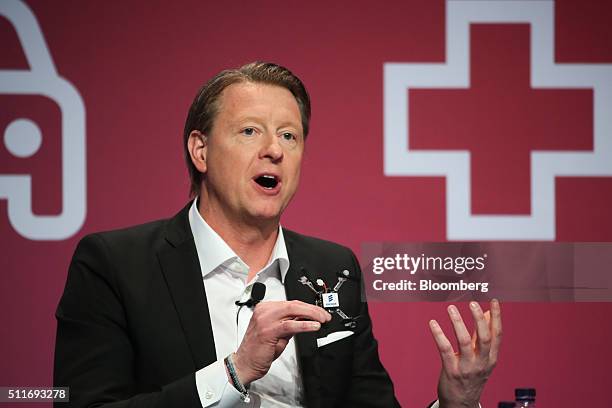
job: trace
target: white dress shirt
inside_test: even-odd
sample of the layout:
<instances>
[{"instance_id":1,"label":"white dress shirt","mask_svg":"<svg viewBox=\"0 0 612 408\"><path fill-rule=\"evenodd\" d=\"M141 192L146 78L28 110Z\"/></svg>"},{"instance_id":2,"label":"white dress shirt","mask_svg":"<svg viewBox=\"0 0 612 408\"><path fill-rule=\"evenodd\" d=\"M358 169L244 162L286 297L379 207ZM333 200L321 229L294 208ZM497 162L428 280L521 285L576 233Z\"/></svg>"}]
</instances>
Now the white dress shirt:
<instances>
[{"instance_id":1,"label":"white dress shirt","mask_svg":"<svg viewBox=\"0 0 612 408\"><path fill-rule=\"evenodd\" d=\"M197 371L195 375L196 385L202 407L250 407L273 408L300 407L305 406L303 385L298 363L294 339L292 338L283 352L272 364L268 373L260 379L250 384L251 401L247 404L240 400L241 395L228 381L224 360L226 356L236 351L242 340L253 312L251 308L235 306L235 300L246 301L249 297L254 282L263 282L266 286L264 301L274 301L287 300L283 284L290 264L281 227L268 264L247 284L248 267L216 232L205 221L197 209L197 200L194 200L189 213L189 222L193 234L204 283L216 350L217 361ZM439 408L439 401L436 401L431 408Z\"/></svg>"},{"instance_id":2,"label":"white dress shirt","mask_svg":"<svg viewBox=\"0 0 612 408\"><path fill-rule=\"evenodd\" d=\"M268 373L263 377L250 384L251 403L245 404L240 399L240 393L229 383L223 359L228 355L236 351L243 338L253 312L249 307L237 307L234 302L238 300L244 301L249 299L253 283L260 282L266 285L266 293L263 301L276 301L287 300L283 284L289 265L289 261L282 231L280 227L275 245L268 263L250 282L246 282L249 268L214 230L201 218L195 199L189 213L189 222L193 234L203 278L215 345L217 361L197 371L195 375L196 386L203 407L259 407L266 408L299 407L304 406L304 394L302 381L297 359L295 344L292 338L283 352L272 364Z\"/></svg>"}]
</instances>

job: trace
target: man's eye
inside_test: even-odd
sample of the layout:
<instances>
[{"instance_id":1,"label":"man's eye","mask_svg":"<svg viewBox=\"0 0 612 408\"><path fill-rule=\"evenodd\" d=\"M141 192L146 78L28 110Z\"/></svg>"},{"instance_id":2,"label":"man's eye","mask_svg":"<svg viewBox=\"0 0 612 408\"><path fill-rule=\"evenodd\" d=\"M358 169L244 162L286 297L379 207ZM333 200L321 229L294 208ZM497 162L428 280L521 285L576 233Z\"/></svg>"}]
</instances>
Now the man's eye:
<instances>
[{"instance_id":1,"label":"man's eye","mask_svg":"<svg viewBox=\"0 0 612 408\"><path fill-rule=\"evenodd\" d=\"M243 129L242 133L246 135L247 136L253 136L255 133L256 132L254 128L249 128L251 127Z\"/></svg>"},{"instance_id":2,"label":"man's eye","mask_svg":"<svg viewBox=\"0 0 612 408\"><path fill-rule=\"evenodd\" d=\"M291 141L295 139L296 139L295 135L291 134L293 133L286 132L282 134L282 137L284 140Z\"/></svg>"}]
</instances>

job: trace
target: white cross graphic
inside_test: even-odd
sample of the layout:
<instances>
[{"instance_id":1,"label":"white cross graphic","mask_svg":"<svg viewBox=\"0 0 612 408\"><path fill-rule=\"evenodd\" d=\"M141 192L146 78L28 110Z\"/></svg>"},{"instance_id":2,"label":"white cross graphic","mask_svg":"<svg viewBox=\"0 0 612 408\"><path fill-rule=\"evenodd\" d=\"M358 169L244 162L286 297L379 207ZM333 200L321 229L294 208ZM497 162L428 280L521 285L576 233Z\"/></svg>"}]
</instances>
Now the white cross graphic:
<instances>
[{"instance_id":1,"label":"white cross graphic","mask_svg":"<svg viewBox=\"0 0 612 408\"><path fill-rule=\"evenodd\" d=\"M384 175L389 176L446 176L446 188L447 240L554 240L556 236L555 223L555 176L612 176L612 64L557 64L554 60L554 1L476 1L446 0L446 63L384 63ZM531 215L471 215L470 152L453 150L409 150L408 90L423 88L470 89L470 23L529 23L531 27L531 71L530 82L533 89L562 88L593 89L593 152L552 152L534 151L530 152L531 170Z\"/></svg>"}]
</instances>

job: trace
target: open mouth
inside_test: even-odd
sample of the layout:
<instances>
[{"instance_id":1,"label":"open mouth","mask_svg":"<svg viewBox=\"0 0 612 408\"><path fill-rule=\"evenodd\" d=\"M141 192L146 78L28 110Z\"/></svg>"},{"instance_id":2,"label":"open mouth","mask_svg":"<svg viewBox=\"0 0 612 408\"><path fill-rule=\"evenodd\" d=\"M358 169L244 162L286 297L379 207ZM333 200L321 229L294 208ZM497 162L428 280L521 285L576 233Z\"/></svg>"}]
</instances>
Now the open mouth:
<instances>
[{"instance_id":1,"label":"open mouth","mask_svg":"<svg viewBox=\"0 0 612 408\"><path fill-rule=\"evenodd\" d=\"M271 190L275 188L279 183L279 181L277 177L272 175L262 175L254 179L256 183L263 187L265 189L269 189Z\"/></svg>"}]
</instances>

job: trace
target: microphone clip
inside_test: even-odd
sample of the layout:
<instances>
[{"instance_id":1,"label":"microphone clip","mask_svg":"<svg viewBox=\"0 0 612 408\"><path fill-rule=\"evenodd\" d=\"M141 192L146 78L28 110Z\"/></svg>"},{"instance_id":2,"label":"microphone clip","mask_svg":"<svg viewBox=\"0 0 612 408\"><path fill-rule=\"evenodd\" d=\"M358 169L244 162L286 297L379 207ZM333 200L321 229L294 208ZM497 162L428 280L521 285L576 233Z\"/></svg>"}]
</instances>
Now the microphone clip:
<instances>
[{"instance_id":1,"label":"microphone clip","mask_svg":"<svg viewBox=\"0 0 612 408\"><path fill-rule=\"evenodd\" d=\"M256 306L265 296L266 288L265 284L259 282L255 282L252 287L251 291L250 298L244 302L239 301L235 301L235 305L240 307L245 306L251 308Z\"/></svg>"}]
</instances>

